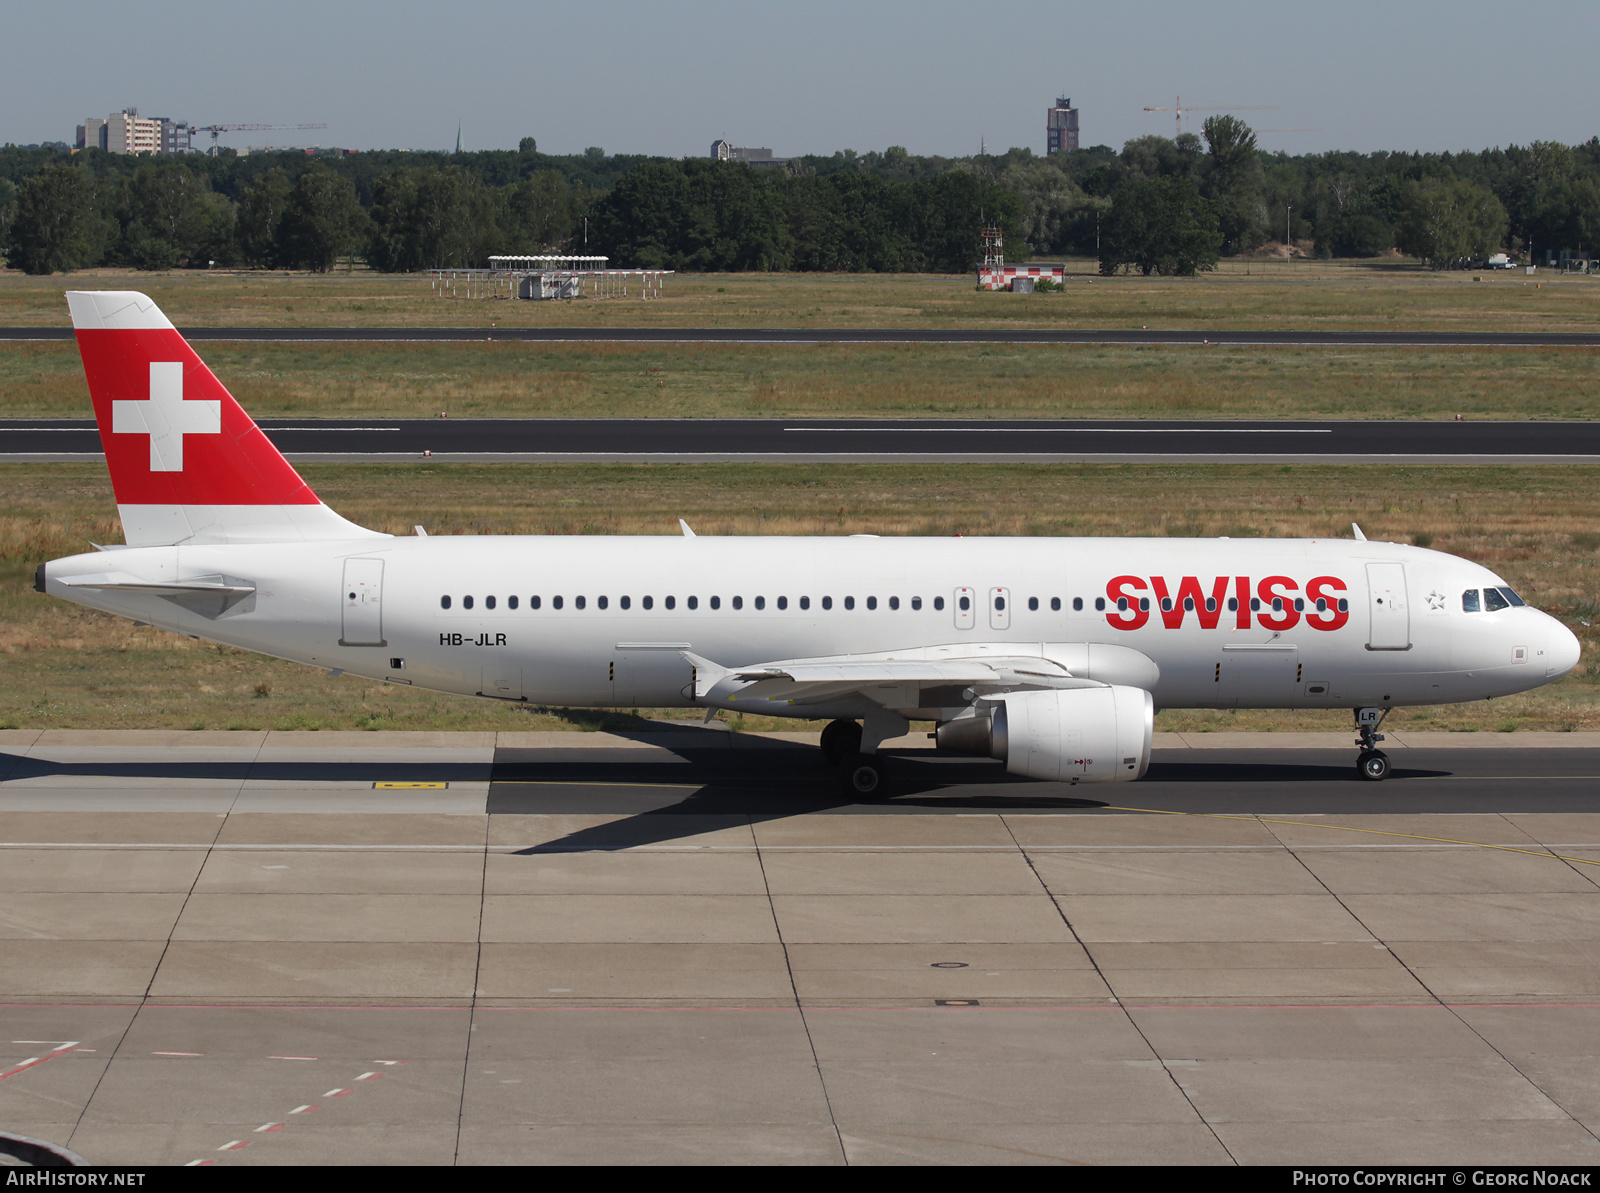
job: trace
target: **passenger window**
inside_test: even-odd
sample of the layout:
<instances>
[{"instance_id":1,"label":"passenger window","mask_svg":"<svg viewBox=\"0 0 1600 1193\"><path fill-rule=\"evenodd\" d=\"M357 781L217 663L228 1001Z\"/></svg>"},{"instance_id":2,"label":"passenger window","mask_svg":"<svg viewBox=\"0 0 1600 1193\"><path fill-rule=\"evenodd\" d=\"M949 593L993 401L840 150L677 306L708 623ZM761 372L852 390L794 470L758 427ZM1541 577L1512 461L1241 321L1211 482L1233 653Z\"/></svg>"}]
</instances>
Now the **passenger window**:
<instances>
[{"instance_id":1,"label":"passenger window","mask_svg":"<svg viewBox=\"0 0 1600 1193\"><path fill-rule=\"evenodd\" d=\"M788 606L788 598L785 596L780 596L777 600L777 608L781 611L786 610Z\"/></svg>"},{"instance_id":2,"label":"passenger window","mask_svg":"<svg viewBox=\"0 0 1600 1193\"><path fill-rule=\"evenodd\" d=\"M631 598L625 595L618 599L621 609L626 610L630 609L631 603Z\"/></svg>"},{"instance_id":3,"label":"passenger window","mask_svg":"<svg viewBox=\"0 0 1600 1193\"><path fill-rule=\"evenodd\" d=\"M556 610L562 610L564 603L564 598L558 595L552 598L552 607Z\"/></svg>"},{"instance_id":4,"label":"passenger window","mask_svg":"<svg viewBox=\"0 0 1600 1193\"><path fill-rule=\"evenodd\" d=\"M676 600L675 596L669 595L664 600L665 608L670 611L675 609L676 604Z\"/></svg>"},{"instance_id":5,"label":"passenger window","mask_svg":"<svg viewBox=\"0 0 1600 1193\"><path fill-rule=\"evenodd\" d=\"M1117 599L1117 607L1119 611L1126 611L1129 607L1129 601L1127 597L1123 596L1119 596Z\"/></svg>"},{"instance_id":6,"label":"passenger window","mask_svg":"<svg viewBox=\"0 0 1600 1193\"><path fill-rule=\"evenodd\" d=\"M496 597L492 595L485 597L485 609L492 610L496 608Z\"/></svg>"},{"instance_id":7,"label":"passenger window","mask_svg":"<svg viewBox=\"0 0 1600 1193\"><path fill-rule=\"evenodd\" d=\"M1074 597L1072 603L1072 610L1080 613L1083 609L1083 599L1080 597ZM1059 607L1054 600L1051 608L1057 608Z\"/></svg>"},{"instance_id":8,"label":"passenger window","mask_svg":"<svg viewBox=\"0 0 1600 1193\"><path fill-rule=\"evenodd\" d=\"M1304 612L1305 602L1303 598L1298 597L1294 599L1294 607L1297 612Z\"/></svg>"},{"instance_id":9,"label":"passenger window","mask_svg":"<svg viewBox=\"0 0 1600 1193\"><path fill-rule=\"evenodd\" d=\"M586 608L586 597L581 595L576 597L575 598L575 609L582 610Z\"/></svg>"},{"instance_id":10,"label":"passenger window","mask_svg":"<svg viewBox=\"0 0 1600 1193\"><path fill-rule=\"evenodd\" d=\"M692 611L698 609L698 600L697 596L688 596L686 603L688 609Z\"/></svg>"},{"instance_id":11,"label":"passenger window","mask_svg":"<svg viewBox=\"0 0 1600 1193\"><path fill-rule=\"evenodd\" d=\"M1030 611L1037 611L1039 604L1038 597L1030 597L1028 601L1028 607Z\"/></svg>"},{"instance_id":12,"label":"passenger window","mask_svg":"<svg viewBox=\"0 0 1600 1193\"><path fill-rule=\"evenodd\" d=\"M942 611L945 607L945 599L941 596L936 596L934 599L934 609L937 611Z\"/></svg>"},{"instance_id":13,"label":"passenger window","mask_svg":"<svg viewBox=\"0 0 1600 1193\"><path fill-rule=\"evenodd\" d=\"M469 595L463 597L463 608L470 610L474 605L474 598Z\"/></svg>"},{"instance_id":14,"label":"passenger window","mask_svg":"<svg viewBox=\"0 0 1600 1193\"><path fill-rule=\"evenodd\" d=\"M869 596L867 599L867 609L870 611L876 610L878 602L876 596Z\"/></svg>"},{"instance_id":15,"label":"passenger window","mask_svg":"<svg viewBox=\"0 0 1600 1193\"><path fill-rule=\"evenodd\" d=\"M1237 612L1239 606L1238 597L1229 597L1227 603L1227 608L1229 612Z\"/></svg>"},{"instance_id":16,"label":"passenger window","mask_svg":"<svg viewBox=\"0 0 1600 1193\"><path fill-rule=\"evenodd\" d=\"M897 596L893 596L889 598L889 609L897 611L900 606L900 598Z\"/></svg>"},{"instance_id":17,"label":"passenger window","mask_svg":"<svg viewBox=\"0 0 1600 1193\"><path fill-rule=\"evenodd\" d=\"M994 600L994 607L996 611L1004 611L1005 607L1005 598L1002 596L997 596Z\"/></svg>"},{"instance_id":18,"label":"passenger window","mask_svg":"<svg viewBox=\"0 0 1600 1193\"><path fill-rule=\"evenodd\" d=\"M1486 587L1483 591L1486 611L1498 611L1510 607L1510 603L1502 596L1499 589L1492 587Z\"/></svg>"},{"instance_id":19,"label":"passenger window","mask_svg":"<svg viewBox=\"0 0 1600 1193\"><path fill-rule=\"evenodd\" d=\"M1347 598L1339 598L1337 605L1339 612L1348 612L1349 608L1349 603Z\"/></svg>"},{"instance_id":20,"label":"passenger window","mask_svg":"<svg viewBox=\"0 0 1600 1193\"><path fill-rule=\"evenodd\" d=\"M541 605L541 599L539 595L530 596L530 608L534 610L540 609Z\"/></svg>"},{"instance_id":21,"label":"passenger window","mask_svg":"<svg viewBox=\"0 0 1600 1193\"><path fill-rule=\"evenodd\" d=\"M1150 598L1146 597L1141 597L1139 601L1139 606L1142 611L1148 612L1150 609Z\"/></svg>"},{"instance_id":22,"label":"passenger window","mask_svg":"<svg viewBox=\"0 0 1600 1193\"><path fill-rule=\"evenodd\" d=\"M1315 604L1317 612L1321 613L1327 611L1327 602L1325 598L1318 597Z\"/></svg>"},{"instance_id":23,"label":"passenger window","mask_svg":"<svg viewBox=\"0 0 1600 1193\"><path fill-rule=\"evenodd\" d=\"M517 609L519 605L519 599L516 595L508 596L508 607L513 610Z\"/></svg>"},{"instance_id":24,"label":"passenger window","mask_svg":"<svg viewBox=\"0 0 1600 1193\"><path fill-rule=\"evenodd\" d=\"M831 610L832 606L832 600L831 596L824 596L821 603L824 610Z\"/></svg>"},{"instance_id":25,"label":"passenger window","mask_svg":"<svg viewBox=\"0 0 1600 1193\"><path fill-rule=\"evenodd\" d=\"M919 596L914 596L911 600L911 606L914 611L920 611L922 607L922 598Z\"/></svg>"},{"instance_id":26,"label":"passenger window","mask_svg":"<svg viewBox=\"0 0 1600 1193\"><path fill-rule=\"evenodd\" d=\"M710 608L713 610L720 610L721 605L720 596L713 595L710 599Z\"/></svg>"},{"instance_id":27,"label":"passenger window","mask_svg":"<svg viewBox=\"0 0 1600 1193\"><path fill-rule=\"evenodd\" d=\"M642 606L647 612L653 608L653 597L648 595L647 595L642 598Z\"/></svg>"},{"instance_id":28,"label":"passenger window","mask_svg":"<svg viewBox=\"0 0 1600 1193\"><path fill-rule=\"evenodd\" d=\"M1278 597L1274 597L1272 600L1272 608L1274 612L1281 612L1284 607L1282 598Z\"/></svg>"},{"instance_id":29,"label":"passenger window","mask_svg":"<svg viewBox=\"0 0 1600 1193\"><path fill-rule=\"evenodd\" d=\"M971 605L970 598L966 596L959 597L959 609L964 612L970 610Z\"/></svg>"},{"instance_id":30,"label":"passenger window","mask_svg":"<svg viewBox=\"0 0 1600 1193\"><path fill-rule=\"evenodd\" d=\"M742 596L736 596L732 598L732 607L736 610L741 610L743 606Z\"/></svg>"},{"instance_id":31,"label":"passenger window","mask_svg":"<svg viewBox=\"0 0 1600 1193\"><path fill-rule=\"evenodd\" d=\"M803 610L809 610L810 606L810 600L809 596L802 596L799 600L800 608Z\"/></svg>"},{"instance_id":32,"label":"passenger window","mask_svg":"<svg viewBox=\"0 0 1600 1193\"><path fill-rule=\"evenodd\" d=\"M1103 597L1097 597L1095 600L1095 608L1097 612L1104 612L1106 605L1106 599ZM1125 600L1123 606L1125 609Z\"/></svg>"},{"instance_id":33,"label":"passenger window","mask_svg":"<svg viewBox=\"0 0 1600 1193\"><path fill-rule=\"evenodd\" d=\"M1191 597L1185 597L1183 606L1185 611L1190 612L1195 611L1194 599Z\"/></svg>"},{"instance_id":34,"label":"passenger window","mask_svg":"<svg viewBox=\"0 0 1600 1193\"><path fill-rule=\"evenodd\" d=\"M853 610L855 607L855 598L852 596L847 596L844 600L844 606L846 610Z\"/></svg>"},{"instance_id":35,"label":"passenger window","mask_svg":"<svg viewBox=\"0 0 1600 1193\"><path fill-rule=\"evenodd\" d=\"M597 604L599 609L604 610L608 608L608 598L603 595L597 598Z\"/></svg>"},{"instance_id":36,"label":"passenger window","mask_svg":"<svg viewBox=\"0 0 1600 1193\"><path fill-rule=\"evenodd\" d=\"M1261 600L1255 596L1250 599L1250 609L1254 612L1259 612L1261 608Z\"/></svg>"},{"instance_id":37,"label":"passenger window","mask_svg":"<svg viewBox=\"0 0 1600 1193\"><path fill-rule=\"evenodd\" d=\"M1052 611L1059 611L1061 608L1061 600L1058 596L1051 599L1051 607ZM1081 600L1079 603L1081 608Z\"/></svg>"},{"instance_id":38,"label":"passenger window","mask_svg":"<svg viewBox=\"0 0 1600 1193\"><path fill-rule=\"evenodd\" d=\"M1170 612L1173 608L1173 603L1171 597L1161 598L1161 607L1164 612Z\"/></svg>"},{"instance_id":39,"label":"passenger window","mask_svg":"<svg viewBox=\"0 0 1600 1193\"><path fill-rule=\"evenodd\" d=\"M1205 607L1207 612L1217 612L1217 601L1215 597L1207 597L1205 600Z\"/></svg>"},{"instance_id":40,"label":"passenger window","mask_svg":"<svg viewBox=\"0 0 1600 1193\"><path fill-rule=\"evenodd\" d=\"M447 610L451 608L452 602L450 595L445 595L440 597L440 608Z\"/></svg>"},{"instance_id":41,"label":"passenger window","mask_svg":"<svg viewBox=\"0 0 1600 1193\"><path fill-rule=\"evenodd\" d=\"M764 596L757 596L754 600L754 605L757 611L765 610L765 600Z\"/></svg>"}]
</instances>

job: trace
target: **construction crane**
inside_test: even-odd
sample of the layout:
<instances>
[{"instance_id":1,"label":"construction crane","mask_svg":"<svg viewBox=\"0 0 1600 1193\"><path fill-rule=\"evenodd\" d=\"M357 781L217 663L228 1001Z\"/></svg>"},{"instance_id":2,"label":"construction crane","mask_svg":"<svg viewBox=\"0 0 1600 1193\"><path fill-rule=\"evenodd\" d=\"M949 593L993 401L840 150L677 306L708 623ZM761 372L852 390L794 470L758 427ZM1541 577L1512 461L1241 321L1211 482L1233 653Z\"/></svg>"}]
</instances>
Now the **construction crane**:
<instances>
[{"instance_id":1,"label":"construction crane","mask_svg":"<svg viewBox=\"0 0 1600 1193\"><path fill-rule=\"evenodd\" d=\"M1147 106L1143 109L1148 112L1162 112L1171 111L1175 113L1176 125L1175 139L1182 137L1182 114L1186 111L1223 111L1246 110L1277 110L1278 105L1233 105L1198 107L1181 105L1181 96L1177 96L1172 107L1155 107Z\"/></svg>"},{"instance_id":2,"label":"construction crane","mask_svg":"<svg viewBox=\"0 0 1600 1193\"><path fill-rule=\"evenodd\" d=\"M243 131L327 129L326 123L302 123L300 124L216 124L208 126L195 126L193 131L210 133L211 137L210 156L218 156L218 140L220 132Z\"/></svg>"}]
</instances>

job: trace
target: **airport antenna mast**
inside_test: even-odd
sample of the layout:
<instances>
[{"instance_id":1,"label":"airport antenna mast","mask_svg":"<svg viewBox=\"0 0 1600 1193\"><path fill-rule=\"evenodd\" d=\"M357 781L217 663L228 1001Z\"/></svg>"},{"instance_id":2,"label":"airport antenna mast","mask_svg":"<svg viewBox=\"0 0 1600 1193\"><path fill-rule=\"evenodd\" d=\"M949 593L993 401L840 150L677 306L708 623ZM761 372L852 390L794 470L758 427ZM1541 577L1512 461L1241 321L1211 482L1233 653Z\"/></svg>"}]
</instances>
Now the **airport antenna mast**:
<instances>
[{"instance_id":1,"label":"airport antenna mast","mask_svg":"<svg viewBox=\"0 0 1600 1193\"><path fill-rule=\"evenodd\" d=\"M1176 125L1175 140L1182 137L1182 116L1185 111L1223 111L1246 110L1277 110L1278 105L1251 105L1195 106L1186 106L1181 103L1181 96L1177 96L1172 107L1157 107L1147 106L1143 109L1148 112L1174 112Z\"/></svg>"},{"instance_id":2,"label":"airport antenna mast","mask_svg":"<svg viewBox=\"0 0 1600 1193\"><path fill-rule=\"evenodd\" d=\"M196 126L194 131L211 133L210 156L217 156L219 151L218 144L219 133L227 131L297 130L322 129L329 127L324 123L274 124L215 124L208 126Z\"/></svg>"}]
</instances>

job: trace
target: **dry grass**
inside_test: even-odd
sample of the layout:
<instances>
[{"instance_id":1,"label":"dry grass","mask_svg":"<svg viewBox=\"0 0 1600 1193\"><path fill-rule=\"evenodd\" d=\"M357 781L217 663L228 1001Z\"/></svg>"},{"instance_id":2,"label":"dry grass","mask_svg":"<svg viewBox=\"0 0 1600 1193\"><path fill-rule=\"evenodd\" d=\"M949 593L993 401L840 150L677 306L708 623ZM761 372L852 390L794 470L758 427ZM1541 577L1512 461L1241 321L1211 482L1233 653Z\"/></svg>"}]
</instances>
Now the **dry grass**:
<instances>
[{"instance_id":1,"label":"dry grass","mask_svg":"<svg viewBox=\"0 0 1600 1193\"><path fill-rule=\"evenodd\" d=\"M1580 467L1462 468L1092 465L1053 466L633 465L506 465L326 465L303 470L325 501L360 523L400 533L421 522L432 533L676 533L676 518L686 517L700 534L1265 535L1343 537L1354 519L1374 538L1404 539L1431 533L1435 548L1473 558L1501 572L1533 603L1562 617L1585 641L1581 672L1538 692L1493 703L1396 713L1390 724L1453 729L1600 728L1600 669L1595 663L1600 617L1600 469ZM595 714L519 711L498 705L380 685L170 636L35 594L30 581L37 562L120 538L103 468L74 464L0 466L0 725L39 727L527 728L601 725ZM1348 713L1163 713L1161 728L1344 728Z\"/></svg>"},{"instance_id":2,"label":"dry grass","mask_svg":"<svg viewBox=\"0 0 1600 1193\"><path fill-rule=\"evenodd\" d=\"M978 293L973 275L684 274L668 278L662 301L630 299L534 302L432 298L427 275L377 275L364 270L326 275L232 272L150 274L126 270L94 270L37 279L0 270L0 326L65 326L67 318L62 292L69 288L137 288L153 295L178 326L513 326L912 327L1034 327L1590 331L1600 313L1600 278L1515 272L1434 273L1401 261L1293 263L1258 261L1226 261L1218 271L1195 279L1095 278L1091 262L1073 262L1065 291L1049 294Z\"/></svg>"},{"instance_id":3,"label":"dry grass","mask_svg":"<svg viewBox=\"0 0 1600 1193\"><path fill-rule=\"evenodd\" d=\"M458 416L665 417L944 416L1008 417L1365 418L1587 418L1600 417L1600 349L1324 349L1320 348L923 345L530 344L498 342L458 344L201 344L201 354L245 407L256 416L432 416L445 409ZM77 348L71 343L0 344L0 416L89 416L89 401Z\"/></svg>"}]
</instances>

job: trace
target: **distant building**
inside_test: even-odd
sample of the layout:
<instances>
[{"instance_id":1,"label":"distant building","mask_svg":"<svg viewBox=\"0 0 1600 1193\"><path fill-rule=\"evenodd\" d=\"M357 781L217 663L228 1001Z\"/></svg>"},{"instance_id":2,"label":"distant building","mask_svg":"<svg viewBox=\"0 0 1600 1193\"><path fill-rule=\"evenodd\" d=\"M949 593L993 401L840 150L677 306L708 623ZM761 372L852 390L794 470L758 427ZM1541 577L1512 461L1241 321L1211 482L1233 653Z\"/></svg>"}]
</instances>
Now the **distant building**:
<instances>
[{"instance_id":1,"label":"distant building","mask_svg":"<svg viewBox=\"0 0 1600 1193\"><path fill-rule=\"evenodd\" d=\"M786 166L790 159L775 157L771 149L763 147L736 147L725 140L718 140L712 143L710 156L717 160L725 160L740 161L753 166L762 167Z\"/></svg>"},{"instance_id":2,"label":"distant building","mask_svg":"<svg viewBox=\"0 0 1600 1193\"><path fill-rule=\"evenodd\" d=\"M1079 111L1071 105L1070 98L1057 98L1056 105L1047 111L1047 156L1079 149Z\"/></svg>"},{"instance_id":3,"label":"distant building","mask_svg":"<svg viewBox=\"0 0 1600 1193\"><path fill-rule=\"evenodd\" d=\"M177 154L191 152L193 130L187 122L171 120L165 117L141 118L136 109L130 108L103 119L88 116L83 124L77 126L75 147L79 149L98 148L114 154Z\"/></svg>"}]
</instances>

